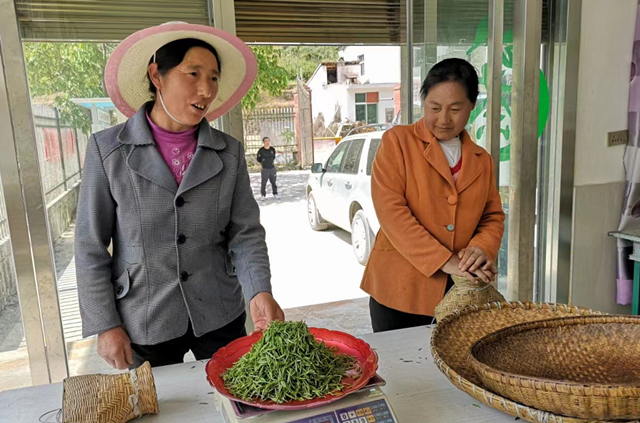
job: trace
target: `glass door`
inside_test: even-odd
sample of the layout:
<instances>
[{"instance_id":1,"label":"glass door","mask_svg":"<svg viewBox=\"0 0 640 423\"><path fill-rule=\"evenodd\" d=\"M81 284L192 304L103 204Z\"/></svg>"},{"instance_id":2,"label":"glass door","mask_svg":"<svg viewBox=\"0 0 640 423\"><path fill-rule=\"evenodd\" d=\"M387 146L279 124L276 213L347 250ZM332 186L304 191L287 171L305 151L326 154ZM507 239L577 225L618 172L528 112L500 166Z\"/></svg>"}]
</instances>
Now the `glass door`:
<instances>
[{"instance_id":1,"label":"glass door","mask_svg":"<svg viewBox=\"0 0 640 423\"><path fill-rule=\"evenodd\" d=\"M62 381L65 377L84 374L116 372L96 352L97 337L83 339L79 307L74 258L74 224L87 144L90 134L124 122L126 118L118 112L105 91L104 71L108 58L118 42L140 29L176 20L203 25L212 24L208 8L214 3L201 0L185 0L177 17L174 5L141 2L123 12L119 3L61 3L55 8L42 8L32 2L0 1L0 79L0 107L0 167L4 197L0 189L0 390L36 384Z\"/></svg>"},{"instance_id":2,"label":"glass door","mask_svg":"<svg viewBox=\"0 0 640 423\"><path fill-rule=\"evenodd\" d=\"M482 147L487 147L487 87L489 48L488 32L490 0L457 1L427 0L413 0L412 14L411 47L412 59L411 74L412 83L411 102L413 106L412 122L416 122L423 117L423 108L420 93L421 85L433 65L448 58L460 58L469 61L478 71L480 83L480 91L476 106L471 115L467 129L473 139ZM499 290L506 294L507 282L507 251L506 244L507 238L505 230L505 235L498 259L499 275ZM508 163L506 166L507 172L501 172L506 167L501 161L500 191L506 213L508 213ZM503 123L507 129L509 122Z\"/></svg>"},{"instance_id":3,"label":"glass door","mask_svg":"<svg viewBox=\"0 0 640 423\"><path fill-rule=\"evenodd\" d=\"M18 181L15 172L15 161L5 153L0 158L0 391L27 386L46 380L37 377L37 371L47 373L47 367L39 365L38 359L45 356L44 346L40 324L34 319L23 322L23 309L27 310L37 306L37 296L34 297L33 285L22 289L22 302L17 281L16 262L8 217L7 202L11 205L11 215L24 216ZM5 151L13 151L13 136L10 132L8 106L2 61L0 61L0 150ZM14 237L16 245L27 245L29 240L18 239L20 231L24 235L26 221L22 219L14 227ZM26 337L26 328L33 329L34 337L30 337L28 344ZM30 259L20 255L18 261L29 263ZM32 370L35 377L32 381Z\"/></svg>"},{"instance_id":4,"label":"glass door","mask_svg":"<svg viewBox=\"0 0 640 423\"><path fill-rule=\"evenodd\" d=\"M32 165L37 162L36 144L31 124L27 86L15 11L11 2L0 3L0 109L0 248L0 390L60 381L68 375L51 256L48 240L47 221L38 168Z\"/></svg>"},{"instance_id":5,"label":"glass door","mask_svg":"<svg viewBox=\"0 0 640 423\"><path fill-rule=\"evenodd\" d=\"M533 50L525 50L522 33L525 29L537 25L543 39L547 38L548 26L542 24L547 21L551 2L542 2L539 14L530 13L532 2L528 0L475 0L453 1L431 0L406 0L409 7L407 18L411 24L408 29L410 72L403 80L403 86L410 80L412 90L403 90L403 94L411 98L402 105L412 104L412 114L407 124L421 119L423 115L420 93L421 84L434 64L448 58L460 58L469 61L477 70L480 83L480 93L467 127L472 138L481 146L489 150L490 143L487 137L491 123L492 113L500 113L493 121L500 124L494 130L499 133L499 151L494 156L494 162L499 168L498 184L504 212L507 216L504 235L498 258L499 290L507 296L509 277L508 267L509 259L510 205L512 193L520 192L520 187L512 184L511 145L514 138L523 139L524 128L515 134L512 119L514 108L524 113L532 113L522 107L525 95L513 96L512 91L534 83L532 78L520 79L521 84L514 88L514 54L523 63L530 64ZM541 137L549 115L549 91L544 73L539 71L539 109L536 114L539 123L535 128L534 138ZM489 56L491 47L501 52L501 66L493 67L497 70L501 68L501 74L492 80L500 83L499 107L489 110L489 82L493 75ZM533 166L527 169L527 174L520 177L528 180L537 181L537 159ZM535 230L531 219L521 223L518 216L516 222L524 224L532 238ZM497 17L502 21L490 28L493 17ZM499 30L503 37L495 37L494 32ZM514 41L514 31L518 35L519 44ZM542 54L544 46L541 42L538 51ZM512 246L512 252L518 253L516 246ZM528 247L533 250L535 241ZM532 272L527 277L533 278ZM520 103L514 104L517 98Z\"/></svg>"},{"instance_id":6,"label":"glass door","mask_svg":"<svg viewBox=\"0 0 640 423\"><path fill-rule=\"evenodd\" d=\"M214 3L203 0L184 0L178 13L172 4L139 3L123 12L120 3L61 3L55 8L43 8L32 2L0 1L0 79L0 103L0 166L3 194L0 189L0 390L36 384L62 381L65 377L84 374L116 372L96 352L97 337L83 339L74 262L74 224L87 144L90 134L124 122L126 118L118 112L108 97L104 85L104 71L108 58L118 42L140 29L176 20L203 25L212 24L209 9Z\"/></svg>"}]
</instances>

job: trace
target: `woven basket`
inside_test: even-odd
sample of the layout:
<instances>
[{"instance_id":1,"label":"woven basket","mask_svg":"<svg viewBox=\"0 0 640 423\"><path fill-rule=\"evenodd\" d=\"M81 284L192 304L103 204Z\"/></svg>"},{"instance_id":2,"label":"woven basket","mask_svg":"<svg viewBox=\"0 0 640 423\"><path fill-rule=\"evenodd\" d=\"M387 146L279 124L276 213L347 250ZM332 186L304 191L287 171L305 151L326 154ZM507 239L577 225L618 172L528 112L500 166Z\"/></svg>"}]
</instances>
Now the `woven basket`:
<instances>
[{"instance_id":1,"label":"woven basket","mask_svg":"<svg viewBox=\"0 0 640 423\"><path fill-rule=\"evenodd\" d=\"M582 316L526 323L506 328L484 337L473 346L469 358L470 364L485 386L497 393L520 403L557 414L588 419L640 419L640 317L622 316Z\"/></svg>"},{"instance_id":2,"label":"woven basket","mask_svg":"<svg viewBox=\"0 0 640 423\"><path fill-rule=\"evenodd\" d=\"M500 396L485 388L468 363L468 354L471 347L480 339L498 330L517 324L554 318L587 315L602 315L602 313L572 306L553 304L524 302L501 302L469 307L452 313L438 323L432 334L431 351L437 366L454 385L477 400L503 412L530 422L577 423L585 423L591 420L561 416L521 404Z\"/></svg>"},{"instance_id":3,"label":"woven basket","mask_svg":"<svg viewBox=\"0 0 640 423\"><path fill-rule=\"evenodd\" d=\"M438 322L453 312L464 308L468 306L479 305L495 302L505 301L505 298L492 286L481 281L474 283L463 277L451 276L454 285L439 304L435 307L435 316Z\"/></svg>"},{"instance_id":4,"label":"woven basket","mask_svg":"<svg viewBox=\"0 0 640 423\"><path fill-rule=\"evenodd\" d=\"M156 391L150 364L146 362L139 368L126 373L114 375L91 375L71 377L64 380L63 385L63 399L62 422L67 423L124 423L146 414L155 414L159 413Z\"/></svg>"}]
</instances>

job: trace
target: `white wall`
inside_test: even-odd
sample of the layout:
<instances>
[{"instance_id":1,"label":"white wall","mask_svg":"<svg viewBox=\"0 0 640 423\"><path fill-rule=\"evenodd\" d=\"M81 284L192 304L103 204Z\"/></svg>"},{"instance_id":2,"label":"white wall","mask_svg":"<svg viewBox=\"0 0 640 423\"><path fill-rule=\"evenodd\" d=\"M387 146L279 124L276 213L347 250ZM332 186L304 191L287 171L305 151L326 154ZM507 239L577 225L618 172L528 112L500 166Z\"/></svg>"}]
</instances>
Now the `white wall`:
<instances>
[{"instance_id":1,"label":"white wall","mask_svg":"<svg viewBox=\"0 0 640 423\"><path fill-rule=\"evenodd\" d=\"M338 84L333 84L322 87L316 89L312 89L312 113L314 121L320 112L323 114L325 121L325 125L328 126L334 119L336 112L336 108L340 108L341 112L340 117L342 121L347 117L346 112L348 109L348 94L346 88L346 86Z\"/></svg>"},{"instance_id":2,"label":"white wall","mask_svg":"<svg viewBox=\"0 0 640 423\"><path fill-rule=\"evenodd\" d=\"M343 51L343 56L345 61L353 61L358 60L359 55L365 55L365 73L361 78L361 82L374 84L379 83L401 83L401 51L399 46L347 46Z\"/></svg>"},{"instance_id":3,"label":"white wall","mask_svg":"<svg viewBox=\"0 0 640 423\"><path fill-rule=\"evenodd\" d=\"M347 97L346 86L343 84L327 84L327 74L325 65L321 67L308 82L307 85L311 90L312 104L312 116L314 120L321 112L325 119L325 125L327 126L332 122L335 112L337 106L340 106L342 110L342 118L344 119L345 115L343 111L347 109Z\"/></svg>"},{"instance_id":4,"label":"white wall","mask_svg":"<svg viewBox=\"0 0 640 423\"><path fill-rule=\"evenodd\" d=\"M360 77L361 71L361 65L347 65L341 62L340 62L338 66L338 84L347 84L347 74L352 75L356 75Z\"/></svg>"},{"instance_id":5,"label":"white wall","mask_svg":"<svg viewBox=\"0 0 640 423\"><path fill-rule=\"evenodd\" d=\"M630 73L637 4L637 0L617 0L613 1L583 0L582 17L576 142L576 160L575 185L584 185L599 184L624 180L623 162L624 146L607 147L607 132L627 129L627 115Z\"/></svg>"},{"instance_id":6,"label":"white wall","mask_svg":"<svg viewBox=\"0 0 640 423\"><path fill-rule=\"evenodd\" d=\"M578 98L574 190L574 198L571 299L574 304L609 312L628 312L629 308L615 305L616 253L615 241L607 236L607 232L617 229L620 215L624 174L622 161L624 152L624 146L606 147L606 132L626 129L631 59L636 17L637 0L584 0L582 6L580 61L578 88Z\"/></svg>"}]
</instances>

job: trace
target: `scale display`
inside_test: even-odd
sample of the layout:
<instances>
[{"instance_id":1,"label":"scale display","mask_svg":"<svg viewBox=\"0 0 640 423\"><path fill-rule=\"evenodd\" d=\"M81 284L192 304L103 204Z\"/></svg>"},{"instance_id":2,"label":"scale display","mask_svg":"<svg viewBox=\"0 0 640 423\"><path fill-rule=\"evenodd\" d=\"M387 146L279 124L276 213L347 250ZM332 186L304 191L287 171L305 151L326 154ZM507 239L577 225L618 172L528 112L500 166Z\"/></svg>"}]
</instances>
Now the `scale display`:
<instances>
[{"instance_id":1,"label":"scale display","mask_svg":"<svg viewBox=\"0 0 640 423\"><path fill-rule=\"evenodd\" d=\"M234 401L220 395L216 395L216 408L221 412L226 423L359 423L398 423L392 409L380 387L386 382L376 374L369 382L365 388L333 403L323 406L306 410L288 411L265 410Z\"/></svg>"},{"instance_id":2,"label":"scale display","mask_svg":"<svg viewBox=\"0 0 640 423\"><path fill-rule=\"evenodd\" d=\"M315 416L293 421L290 423L397 423L393 416L391 411L385 399L380 399L374 401L346 407L329 412L325 412Z\"/></svg>"}]
</instances>

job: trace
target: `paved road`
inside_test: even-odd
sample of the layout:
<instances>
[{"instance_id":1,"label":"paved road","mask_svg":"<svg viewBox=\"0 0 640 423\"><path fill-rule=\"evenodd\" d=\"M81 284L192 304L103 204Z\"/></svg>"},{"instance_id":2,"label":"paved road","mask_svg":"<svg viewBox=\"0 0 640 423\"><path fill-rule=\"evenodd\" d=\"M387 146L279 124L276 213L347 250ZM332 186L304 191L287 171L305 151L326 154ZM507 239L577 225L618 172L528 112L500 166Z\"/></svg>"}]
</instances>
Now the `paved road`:
<instances>
[{"instance_id":1,"label":"paved road","mask_svg":"<svg viewBox=\"0 0 640 423\"><path fill-rule=\"evenodd\" d=\"M266 229L273 276L272 281L274 295L283 308L289 308L363 297L367 296L359 287L364 268L356 260L350 242L350 234L340 229L332 227L323 232L313 232L308 224L306 210L306 183L309 173L301 171L294 172L282 172L278 174L278 186L282 199L277 201L271 196L270 185L267 186L267 200L261 204L261 220ZM260 174L251 174L251 180L255 195L258 200L260 196Z\"/></svg>"}]
</instances>

